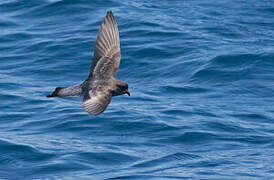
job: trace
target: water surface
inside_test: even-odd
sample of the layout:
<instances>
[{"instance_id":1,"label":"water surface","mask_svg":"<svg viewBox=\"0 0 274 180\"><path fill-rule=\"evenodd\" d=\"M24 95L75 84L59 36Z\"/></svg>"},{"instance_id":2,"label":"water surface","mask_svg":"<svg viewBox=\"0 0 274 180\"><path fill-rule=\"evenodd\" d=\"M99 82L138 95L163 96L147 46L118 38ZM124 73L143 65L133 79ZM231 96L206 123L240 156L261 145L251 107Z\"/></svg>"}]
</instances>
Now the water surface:
<instances>
[{"instance_id":1,"label":"water surface","mask_svg":"<svg viewBox=\"0 0 274 180\"><path fill-rule=\"evenodd\" d=\"M274 5L272 1L201 1L160 1L144 0L122 1L46 0L8 0L0 2L0 164L0 179L144 179L274 179L274 109L274 47ZM80 83L88 76L96 35L107 10L112 10L118 23L121 38L122 58L117 78L129 83L132 96L120 96L114 98L106 111L98 117L90 116L81 109L82 98L53 98L49 99L45 97L57 86L68 86Z\"/></svg>"}]
</instances>

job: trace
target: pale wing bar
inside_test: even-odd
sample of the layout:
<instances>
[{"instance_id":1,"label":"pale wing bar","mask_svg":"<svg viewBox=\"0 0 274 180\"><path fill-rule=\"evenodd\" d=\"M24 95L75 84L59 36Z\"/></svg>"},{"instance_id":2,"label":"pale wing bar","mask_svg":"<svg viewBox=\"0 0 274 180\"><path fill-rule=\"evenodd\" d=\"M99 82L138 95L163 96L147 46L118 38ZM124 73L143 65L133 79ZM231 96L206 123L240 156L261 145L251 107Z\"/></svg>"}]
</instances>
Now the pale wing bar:
<instances>
[{"instance_id":1,"label":"pale wing bar","mask_svg":"<svg viewBox=\"0 0 274 180\"><path fill-rule=\"evenodd\" d=\"M115 61L108 57L101 57L94 70L93 80L94 79L101 79L99 80L107 79L113 77L114 77L116 71L115 66Z\"/></svg>"}]
</instances>

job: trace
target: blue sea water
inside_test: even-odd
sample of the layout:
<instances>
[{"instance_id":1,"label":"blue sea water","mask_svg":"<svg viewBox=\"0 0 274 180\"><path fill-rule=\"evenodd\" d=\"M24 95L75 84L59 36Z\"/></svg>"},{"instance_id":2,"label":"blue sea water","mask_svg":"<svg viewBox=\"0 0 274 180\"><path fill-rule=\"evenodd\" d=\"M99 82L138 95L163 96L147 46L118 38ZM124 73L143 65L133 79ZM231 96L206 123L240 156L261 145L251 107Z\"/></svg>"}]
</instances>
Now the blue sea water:
<instances>
[{"instance_id":1,"label":"blue sea water","mask_svg":"<svg viewBox=\"0 0 274 180\"><path fill-rule=\"evenodd\" d=\"M181 1L125 0L118 1L64 0L6 0L0 2L0 179L185 179L274 179L274 3L270 0L257 1L253 0L218 1L208 0ZM120 32L122 59L117 77L129 84L131 96L114 97L106 112L96 117L89 115L81 109L82 98L53 98L49 99L45 97L57 86L68 86L80 83L88 76L94 45L99 27L108 10L112 10L116 18Z\"/></svg>"}]
</instances>

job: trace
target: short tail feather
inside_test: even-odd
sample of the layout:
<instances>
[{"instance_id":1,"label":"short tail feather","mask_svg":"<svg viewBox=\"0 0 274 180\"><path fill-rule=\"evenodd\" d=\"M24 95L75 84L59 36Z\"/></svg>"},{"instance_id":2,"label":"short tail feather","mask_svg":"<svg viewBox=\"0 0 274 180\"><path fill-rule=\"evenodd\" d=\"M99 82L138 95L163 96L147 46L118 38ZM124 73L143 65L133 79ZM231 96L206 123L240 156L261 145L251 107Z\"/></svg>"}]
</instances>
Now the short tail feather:
<instances>
[{"instance_id":1,"label":"short tail feather","mask_svg":"<svg viewBox=\"0 0 274 180\"><path fill-rule=\"evenodd\" d=\"M59 97L74 96L81 96L82 94L82 84L77 85L72 87L58 87L49 95L45 97L49 97L47 98L51 97Z\"/></svg>"},{"instance_id":2,"label":"short tail feather","mask_svg":"<svg viewBox=\"0 0 274 180\"><path fill-rule=\"evenodd\" d=\"M49 98L50 97L54 97L58 96L59 91L64 88L66 87L59 87L55 88L55 90L51 93L52 94L45 96Z\"/></svg>"}]
</instances>

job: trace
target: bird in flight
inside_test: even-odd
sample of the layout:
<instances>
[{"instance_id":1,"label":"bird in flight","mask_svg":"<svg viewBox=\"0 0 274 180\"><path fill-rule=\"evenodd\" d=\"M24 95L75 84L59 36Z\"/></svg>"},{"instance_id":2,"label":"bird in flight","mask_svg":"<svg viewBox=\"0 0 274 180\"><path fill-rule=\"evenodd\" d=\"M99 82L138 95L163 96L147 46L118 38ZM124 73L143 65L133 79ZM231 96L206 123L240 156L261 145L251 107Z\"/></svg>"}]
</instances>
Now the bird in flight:
<instances>
[{"instance_id":1,"label":"bird in flight","mask_svg":"<svg viewBox=\"0 0 274 180\"><path fill-rule=\"evenodd\" d=\"M130 93L128 89L128 84L115 78L115 75L119 67L121 57L120 46L120 41L118 29L117 24L112 12L108 11L106 16L99 30L94 48L94 54L92 59L92 63L90 69L90 73L87 79L81 84L75 86L69 87L58 87L49 95L46 97L55 97L78 96L83 96L83 100L82 105L83 109L90 114L94 115L98 115L104 111L107 107L111 101L112 97L124 94L128 94L130 97Z\"/></svg>"}]
</instances>

